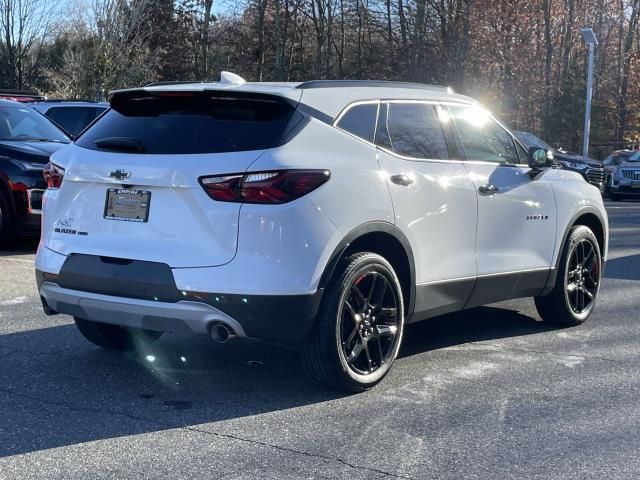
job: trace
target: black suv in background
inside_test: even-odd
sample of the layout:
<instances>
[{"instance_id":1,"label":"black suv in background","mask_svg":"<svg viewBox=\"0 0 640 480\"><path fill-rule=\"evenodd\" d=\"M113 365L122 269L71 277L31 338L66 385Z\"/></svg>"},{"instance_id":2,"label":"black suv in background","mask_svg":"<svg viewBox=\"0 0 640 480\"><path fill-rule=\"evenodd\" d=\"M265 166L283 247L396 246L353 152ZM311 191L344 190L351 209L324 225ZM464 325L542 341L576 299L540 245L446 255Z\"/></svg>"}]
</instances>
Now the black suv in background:
<instances>
[{"instance_id":1,"label":"black suv in background","mask_svg":"<svg viewBox=\"0 0 640 480\"><path fill-rule=\"evenodd\" d=\"M43 177L43 167L48 161L51 154L70 142L70 138L61 130L45 117L28 106L14 101L0 100L0 246L5 246L11 243L17 234L26 235L40 233L40 222L42 195L46 187Z\"/></svg>"},{"instance_id":2,"label":"black suv in background","mask_svg":"<svg viewBox=\"0 0 640 480\"><path fill-rule=\"evenodd\" d=\"M564 169L574 171L579 173L590 183L599 188L601 192L605 192L606 177L606 172L601 162L591 158L584 159L581 155L553 147L531 133L520 131L513 131L517 138L528 148L534 147L541 148L552 152L557 163Z\"/></svg>"},{"instance_id":3,"label":"black suv in background","mask_svg":"<svg viewBox=\"0 0 640 480\"><path fill-rule=\"evenodd\" d=\"M105 102L82 101L76 100L48 100L30 103L30 105L38 111L46 116L73 137L75 137L105 111L109 108L109 104Z\"/></svg>"}]
</instances>

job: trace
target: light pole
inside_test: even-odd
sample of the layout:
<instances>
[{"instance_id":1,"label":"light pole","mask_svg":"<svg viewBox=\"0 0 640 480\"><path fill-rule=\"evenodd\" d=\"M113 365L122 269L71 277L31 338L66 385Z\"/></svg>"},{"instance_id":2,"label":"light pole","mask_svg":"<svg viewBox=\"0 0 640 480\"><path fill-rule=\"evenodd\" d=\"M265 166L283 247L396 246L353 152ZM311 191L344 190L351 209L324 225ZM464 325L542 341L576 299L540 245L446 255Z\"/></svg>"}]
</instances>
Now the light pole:
<instances>
[{"instance_id":1,"label":"light pole","mask_svg":"<svg viewBox=\"0 0 640 480\"><path fill-rule=\"evenodd\" d=\"M596 46L598 46L598 42L595 34L591 28L583 28L581 31L585 43L588 47L589 56L588 59L588 76L587 81L586 104L584 125L583 148L583 159L586 161L588 157L591 113L591 108L593 85L593 66Z\"/></svg>"}]
</instances>

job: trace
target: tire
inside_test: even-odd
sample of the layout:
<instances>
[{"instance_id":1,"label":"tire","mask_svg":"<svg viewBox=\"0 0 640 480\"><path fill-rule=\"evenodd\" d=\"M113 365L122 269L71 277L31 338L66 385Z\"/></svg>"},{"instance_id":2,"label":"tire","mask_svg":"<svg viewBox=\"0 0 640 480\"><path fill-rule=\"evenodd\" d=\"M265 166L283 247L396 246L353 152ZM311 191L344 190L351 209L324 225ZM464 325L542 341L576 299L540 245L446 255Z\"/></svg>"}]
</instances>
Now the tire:
<instances>
[{"instance_id":1,"label":"tire","mask_svg":"<svg viewBox=\"0 0 640 480\"><path fill-rule=\"evenodd\" d=\"M162 332L124 327L103 323L95 322L76 317L74 317L76 325L82 335L90 342L104 349L116 351L129 351L134 350L141 345L155 342L162 334Z\"/></svg>"},{"instance_id":2,"label":"tire","mask_svg":"<svg viewBox=\"0 0 640 480\"><path fill-rule=\"evenodd\" d=\"M548 295L535 297L535 305L540 316L546 322L564 326L575 326L583 323L591 314L595 305L601 282L602 266L602 258L597 239L591 230L585 226L579 225L572 228L563 248L561 259L554 288Z\"/></svg>"},{"instance_id":3,"label":"tire","mask_svg":"<svg viewBox=\"0 0 640 480\"><path fill-rule=\"evenodd\" d=\"M370 389L382 380L390 370L400 348L404 325L404 304L401 286L396 274L389 262L379 255L365 252L355 254L345 259L337 269L323 296L313 332L301 351L303 363L311 377L328 387L342 392L361 392Z\"/></svg>"},{"instance_id":4,"label":"tire","mask_svg":"<svg viewBox=\"0 0 640 480\"><path fill-rule=\"evenodd\" d=\"M16 235L15 226L15 217L10 206L9 202L2 192L0 190L0 248L6 248L10 247L14 244Z\"/></svg>"}]
</instances>

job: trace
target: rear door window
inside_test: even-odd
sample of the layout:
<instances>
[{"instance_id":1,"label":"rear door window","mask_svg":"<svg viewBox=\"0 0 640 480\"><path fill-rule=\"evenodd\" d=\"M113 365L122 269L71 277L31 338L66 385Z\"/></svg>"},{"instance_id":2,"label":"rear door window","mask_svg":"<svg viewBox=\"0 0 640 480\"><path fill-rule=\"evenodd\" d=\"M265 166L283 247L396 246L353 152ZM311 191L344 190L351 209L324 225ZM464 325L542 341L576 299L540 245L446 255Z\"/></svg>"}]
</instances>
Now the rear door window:
<instances>
[{"instance_id":1,"label":"rear door window","mask_svg":"<svg viewBox=\"0 0 640 480\"><path fill-rule=\"evenodd\" d=\"M113 99L110 110L80 136L76 144L85 148L97 150L116 150L123 146L136 145L135 152L155 154L199 154L259 150L276 147L284 143L294 118L295 108L285 101L276 97L263 95L231 95L208 92L165 92L154 94L133 92Z\"/></svg>"},{"instance_id":2,"label":"rear door window","mask_svg":"<svg viewBox=\"0 0 640 480\"><path fill-rule=\"evenodd\" d=\"M449 154L447 144L440 120L434 105L422 103L394 103L387 104L385 125L381 126L382 130L377 136L377 143L381 146L390 150L399 155L419 159L449 159Z\"/></svg>"},{"instance_id":3,"label":"rear door window","mask_svg":"<svg viewBox=\"0 0 640 480\"><path fill-rule=\"evenodd\" d=\"M356 105L350 108L340 119L337 124L338 127L352 134L369 142L373 143L374 139L378 110L378 103L366 104Z\"/></svg>"}]
</instances>

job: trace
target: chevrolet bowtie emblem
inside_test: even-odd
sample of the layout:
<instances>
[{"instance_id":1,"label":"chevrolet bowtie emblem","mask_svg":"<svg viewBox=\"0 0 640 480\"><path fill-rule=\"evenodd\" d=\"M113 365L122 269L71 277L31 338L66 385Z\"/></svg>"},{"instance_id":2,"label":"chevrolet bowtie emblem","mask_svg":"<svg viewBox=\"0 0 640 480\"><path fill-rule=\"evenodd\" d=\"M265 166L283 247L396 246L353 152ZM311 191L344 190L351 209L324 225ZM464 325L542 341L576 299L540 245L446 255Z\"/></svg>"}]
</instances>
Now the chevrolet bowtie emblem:
<instances>
[{"instance_id":1,"label":"chevrolet bowtie emblem","mask_svg":"<svg viewBox=\"0 0 640 480\"><path fill-rule=\"evenodd\" d=\"M122 180L130 177L132 173L121 170L117 169L119 170L114 171L109 174L109 176L118 180Z\"/></svg>"}]
</instances>

